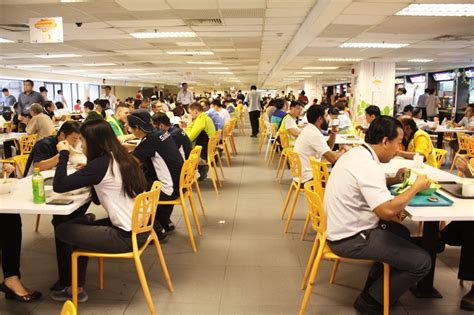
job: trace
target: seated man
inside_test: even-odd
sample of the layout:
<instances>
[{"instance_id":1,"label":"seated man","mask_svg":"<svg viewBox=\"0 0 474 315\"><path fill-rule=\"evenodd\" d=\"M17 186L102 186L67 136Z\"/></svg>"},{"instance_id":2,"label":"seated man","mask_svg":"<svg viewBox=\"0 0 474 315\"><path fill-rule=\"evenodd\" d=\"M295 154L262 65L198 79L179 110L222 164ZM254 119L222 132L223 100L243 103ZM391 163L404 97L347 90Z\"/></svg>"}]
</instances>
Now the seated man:
<instances>
[{"instance_id":1,"label":"seated man","mask_svg":"<svg viewBox=\"0 0 474 315\"><path fill-rule=\"evenodd\" d=\"M465 112L465 116L455 125L458 127L462 127L468 130L474 130L474 104L470 104L466 107Z\"/></svg>"},{"instance_id":2,"label":"seated man","mask_svg":"<svg viewBox=\"0 0 474 315\"><path fill-rule=\"evenodd\" d=\"M50 136L55 130L54 126L50 117L43 113L43 106L37 103L31 105L29 110L32 117L28 122L26 129L27 134L36 134L38 140L42 139L42 138Z\"/></svg>"},{"instance_id":3,"label":"seated man","mask_svg":"<svg viewBox=\"0 0 474 315\"><path fill-rule=\"evenodd\" d=\"M172 125L168 116L164 113L157 113L152 116L152 122L155 128L165 131L169 132L173 138L184 160L188 158L190 153L192 149L192 144L185 131L181 129L178 125Z\"/></svg>"},{"instance_id":4,"label":"seated man","mask_svg":"<svg viewBox=\"0 0 474 315\"><path fill-rule=\"evenodd\" d=\"M231 118L229 112L225 109L225 105L220 102L222 101L217 100L213 100L212 105L212 106L214 110L222 119L224 123L224 126Z\"/></svg>"},{"instance_id":5,"label":"seated man","mask_svg":"<svg viewBox=\"0 0 474 315\"><path fill-rule=\"evenodd\" d=\"M215 135L216 129L212 120L204 111L202 106L198 103L194 103L190 105L188 109L193 121L186 127L186 133L193 144L193 147L197 145L202 146L201 159L201 164L199 168L200 177L199 180L204 180L207 176L208 166L204 164L207 159L208 150L207 150L209 139Z\"/></svg>"},{"instance_id":6,"label":"seated man","mask_svg":"<svg viewBox=\"0 0 474 315\"><path fill-rule=\"evenodd\" d=\"M428 130L430 128L428 123L423 119L422 118L423 113L423 109L419 107L415 107L412 112L412 117L416 124L418 129L424 130Z\"/></svg>"},{"instance_id":7,"label":"seated man","mask_svg":"<svg viewBox=\"0 0 474 315\"><path fill-rule=\"evenodd\" d=\"M328 130L328 120L321 105L313 105L308 109L307 114L308 125L304 128L296 140L294 148L295 152L299 153L302 171L302 183L305 183L313 178L312 168L310 164L309 157L313 156L320 160L324 157L328 161L333 164L337 161L342 154L331 151L334 146L336 135L333 131L329 131L329 138L327 142L320 130Z\"/></svg>"},{"instance_id":8,"label":"seated man","mask_svg":"<svg viewBox=\"0 0 474 315\"><path fill-rule=\"evenodd\" d=\"M400 122L391 117L381 116L372 122L367 132L364 145L352 149L343 155L333 168L326 187L324 199L324 207L327 212L327 237L329 247L339 256L349 258L373 260L379 262L373 265L363 291L354 303L356 310L364 314L381 314L383 302L383 269L380 263L387 263L391 266L390 289L390 304L392 305L411 287L429 273L431 265L431 259L428 253L410 241L409 232L404 226L391 220L396 219L416 194L430 186L430 180L425 176L418 176L413 186L397 196L392 196L387 186L403 181L404 169L400 169L393 178L386 178L380 163L387 163L394 157L403 138L403 131Z\"/></svg>"},{"instance_id":9,"label":"seated man","mask_svg":"<svg viewBox=\"0 0 474 315\"><path fill-rule=\"evenodd\" d=\"M296 101L292 101L290 105L290 109L288 114L283 117L279 130L279 132L287 132L289 140L290 147L294 147L294 143L301 132L301 130L298 126L296 120L301 116L303 109L302 104Z\"/></svg>"},{"instance_id":10,"label":"seated man","mask_svg":"<svg viewBox=\"0 0 474 315\"><path fill-rule=\"evenodd\" d=\"M231 119L237 119L238 117L238 113L234 104L234 102L232 99L228 99L224 101L224 105L229 114Z\"/></svg>"},{"instance_id":11,"label":"seated man","mask_svg":"<svg viewBox=\"0 0 474 315\"><path fill-rule=\"evenodd\" d=\"M154 181L159 180L163 185L161 189L160 200L175 200L179 195L179 186L180 174L183 164L183 160L174 141L169 133L165 131L155 129L152 124L150 115L148 111L144 109L137 109L128 116L128 123L134 135L142 140L138 146L134 150L133 155L139 159L148 184L148 189L150 189ZM158 205L154 226L155 231L160 239L166 238L168 232L173 231L175 228L170 218L173 210L173 205Z\"/></svg>"},{"instance_id":12,"label":"seated man","mask_svg":"<svg viewBox=\"0 0 474 315\"><path fill-rule=\"evenodd\" d=\"M413 159L417 153L423 156L426 163L431 166L437 167L436 158L433 144L432 144L430 136L424 131L417 128L415 121L409 117L403 116L399 119L403 127L404 137L402 142L404 150L398 150L397 155L401 156L406 159Z\"/></svg>"},{"instance_id":13,"label":"seated man","mask_svg":"<svg viewBox=\"0 0 474 315\"><path fill-rule=\"evenodd\" d=\"M277 131L280 128L282 119L287 115L286 109L287 111L287 102L283 99L272 99L269 104L269 108L274 107L274 110L269 111L273 114L270 117L270 123L275 125L277 127Z\"/></svg>"},{"instance_id":14,"label":"seated man","mask_svg":"<svg viewBox=\"0 0 474 315\"><path fill-rule=\"evenodd\" d=\"M370 105L366 108L365 109L365 120L367 124L367 126L370 126L371 122L376 119L376 118L381 116L381 112L379 107L375 105ZM366 128L364 128L364 127L360 125L356 127L356 129L361 130L365 133L366 132L368 127Z\"/></svg>"},{"instance_id":15,"label":"seated man","mask_svg":"<svg viewBox=\"0 0 474 315\"><path fill-rule=\"evenodd\" d=\"M89 101L86 101L84 104L84 113L81 115L85 118L83 122L83 123L87 123L89 121L94 120L103 119L102 115L95 111L94 109L95 107L93 103Z\"/></svg>"},{"instance_id":16,"label":"seated man","mask_svg":"<svg viewBox=\"0 0 474 315\"><path fill-rule=\"evenodd\" d=\"M58 102L55 103L56 110L55 112L55 116L56 120L64 120L65 118L65 116L70 115L70 113L68 109L64 106L64 103L58 101Z\"/></svg>"},{"instance_id":17,"label":"seated man","mask_svg":"<svg viewBox=\"0 0 474 315\"><path fill-rule=\"evenodd\" d=\"M210 104L208 100L202 99L200 102L201 107L202 105L203 110L206 114L206 115L210 117L214 125L216 130L222 130L224 126L224 121L222 117L216 113L216 111L212 108L210 108Z\"/></svg>"},{"instance_id":18,"label":"seated man","mask_svg":"<svg viewBox=\"0 0 474 315\"><path fill-rule=\"evenodd\" d=\"M126 130L125 126L127 122L127 117L130 113L129 107L125 104L122 103L117 106L115 115L111 115L105 120L109 123L118 139L121 143L135 138L134 134L128 134Z\"/></svg>"},{"instance_id":19,"label":"seated man","mask_svg":"<svg viewBox=\"0 0 474 315\"><path fill-rule=\"evenodd\" d=\"M49 117L50 117L51 120L54 120L54 115L55 115L54 111L55 107L54 103L51 101L45 101L43 104L43 113Z\"/></svg>"}]
</instances>

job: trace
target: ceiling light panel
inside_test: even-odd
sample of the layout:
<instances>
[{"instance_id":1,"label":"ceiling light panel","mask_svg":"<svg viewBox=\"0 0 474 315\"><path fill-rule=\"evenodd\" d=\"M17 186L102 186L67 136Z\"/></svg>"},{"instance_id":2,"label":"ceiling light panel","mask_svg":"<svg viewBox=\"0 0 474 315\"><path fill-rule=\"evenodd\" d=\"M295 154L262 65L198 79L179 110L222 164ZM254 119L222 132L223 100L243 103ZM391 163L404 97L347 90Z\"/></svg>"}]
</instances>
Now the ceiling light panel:
<instances>
[{"instance_id":1,"label":"ceiling light panel","mask_svg":"<svg viewBox=\"0 0 474 315\"><path fill-rule=\"evenodd\" d=\"M344 43L338 47L345 48L372 48L391 49L396 49L404 47L409 45L410 44L398 43L367 43L347 42L349 43Z\"/></svg>"},{"instance_id":2,"label":"ceiling light panel","mask_svg":"<svg viewBox=\"0 0 474 315\"><path fill-rule=\"evenodd\" d=\"M397 12L395 15L406 16L474 16L474 4L465 3L467 4L411 4L405 8Z\"/></svg>"},{"instance_id":3,"label":"ceiling light panel","mask_svg":"<svg viewBox=\"0 0 474 315\"><path fill-rule=\"evenodd\" d=\"M327 62L358 62L364 60L361 58L319 58L318 61Z\"/></svg>"},{"instance_id":4,"label":"ceiling light panel","mask_svg":"<svg viewBox=\"0 0 474 315\"><path fill-rule=\"evenodd\" d=\"M306 75L304 74L311 75L316 75L323 74L323 72L296 72L293 74L299 75L303 75L301 74Z\"/></svg>"},{"instance_id":5,"label":"ceiling light panel","mask_svg":"<svg viewBox=\"0 0 474 315\"><path fill-rule=\"evenodd\" d=\"M87 64L83 64L84 66L88 66L92 67L97 66L97 67L102 66L114 66L118 64L112 63L89 63Z\"/></svg>"},{"instance_id":6,"label":"ceiling light panel","mask_svg":"<svg viewBox=\"0 0 474 315\"><path fill-rule=\"evenodd\" d=\"M433 61L433 59L411 59L409 60L408 61L408 62L417 63L427 63Z\"/></svg>"},{"instance_id":7,"label":"ceiling light panel","mask_svg":"<svg viewBox=\"0 0 474 315\"><path fill-rule=\"evenodd\" d=\"M48 68L51 66L47 65L35 65L31 64L33 65L19 65L16 67L21 68Z\"/></svg>"},{"instance_id":8,"label":"ceiling light panel","mask_svg":"<svg viewBox=\"0 0 474 315\"><path fill-rule=\"evenodd\" d=\"M39 55L35 55L35 57L45 59L62 58L68 58L81 57L81 55L75 54L41 54Z\"/></svg>"},{"instance_id":9,"label":"ceiling light panel","mask_svg":"<svg viewBox=\"0 0 474 315\"><path fill-rule=\"evenodd\" d=\"M13 43L16 41L9 40L4 38L0 38L0 43Z\"/></svg>"},{"instance_id":10,"label":"ceiling light panel","mask_svg":"<svg viewBox=\"0 0 474 315\"><path fill-rule=\"evenodd\" d=\"M233 72L224 72L216 71L212 71L207 73L212 74L228 75L233 75Z\"/></svg>"},{"instance_id":11,"label":"ceiling light panel","mask_svg":"<svg viewBox=\"0 0 474 315\"><path fill-rule=\"evenodd\" d=\"M130 33L130 35L136 38L140 39L161 38L192 38L197 36L194 32L132 32L134 33Z\"/></svg>"}]
</instances>

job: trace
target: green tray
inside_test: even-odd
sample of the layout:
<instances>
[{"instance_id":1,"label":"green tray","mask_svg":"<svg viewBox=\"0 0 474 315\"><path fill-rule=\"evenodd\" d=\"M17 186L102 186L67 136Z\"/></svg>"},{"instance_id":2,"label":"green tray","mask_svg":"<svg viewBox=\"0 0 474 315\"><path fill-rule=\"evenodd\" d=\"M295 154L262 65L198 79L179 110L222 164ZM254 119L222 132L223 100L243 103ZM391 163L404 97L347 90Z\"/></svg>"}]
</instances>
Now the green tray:
<instances>
[{"instance_id":1,"label":"green tray","mask_svg":"<svg viewBox=\"0 0 474 315\"><path fill-rule=\"evenodd\" d=\"M421 195L417 195L409 202L408 206L419 207L432 207L451 206L454 202L450 199L436 192L431 195L432 196ZM427 200L431 197L437 197L439 200L435 202ZM396 195L394 191L395 187L394 187L390 189L390 191L392 195Z\"/></svg>"}]
</instances>

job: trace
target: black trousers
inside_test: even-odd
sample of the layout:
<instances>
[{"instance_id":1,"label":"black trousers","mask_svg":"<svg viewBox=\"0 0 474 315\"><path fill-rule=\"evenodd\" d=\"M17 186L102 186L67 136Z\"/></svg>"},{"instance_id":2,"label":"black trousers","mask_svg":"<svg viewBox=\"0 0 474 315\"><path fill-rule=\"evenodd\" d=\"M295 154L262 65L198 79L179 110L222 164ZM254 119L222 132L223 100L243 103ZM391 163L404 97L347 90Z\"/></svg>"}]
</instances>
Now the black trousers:
<instances>
[{"instance_id":1,"label":"black trousers","mask_svg":"<svg viewBox=\"0 0 474 315\"><path fill-rule=\"evenodd\" d=\"M57 227L62 224L69 221L73 220L84 215L89 207L90 202L88 202L75 211L69 215L65 216L61 215L53 215L52 223L55 229L55 238L56 254L58 270L58 276L60 287L71 286L71 263L70 259L72 252L73 248L58 238L57 233ZM84 271L87 266L87 261L84 257L80 257L78 262L80 270L83 267ZM84 284L79 281L79 285L81 286Z\"/></svg>"},{"instance_id":2,"label":"black trousers","mask_svg":"<svg viewBox=\"0 0 474 315\"><path fill-rule=\"evenodd\" d=\"M98 220L93 222L89 222L86 216L82 215L58 225L55 230L57 238L69 247L68 254L63 257L65 263L71 265L71 257L73 250L77 249L107 253L122 253L132 251L131 233L123 230L113 225L109 218ZM80 257L78 263L78 286L83 287L85 283L88 257ZM70 267L63 276L68 279L67 287L71 285L72 273ZM141 234L137 238L139 246L143 245L149 235Z\"/></svg>"},{"instance_id":3,"label":"black trousers","mask_svg":"<svg viewBox=\"0 0 474 315\"><path fill-rule=\"evenodd\" d=\"M157 223L159 223L162 227L164 226L168 226L173 209L174 205L158 205L154 225L157 226L156 222ZM179 195L179 191L175 189L171 195L169 196L165 194L162 191L160 194L160 200L164 201L168 201L175 200Z\"/></svg>"},{"instance_id":4,"label":"black trousers","mask_svg":"<svg viewBox=\"0 0 474 315\"><path fill-rule=\"evenodd\" d=\"M20 214L0 214L0 241L2 256L2 266L4 278L15 276L21 277L20 270L20 260L22 237L22 226Z\"/></svg>"},{"instance_id":5,"label":"black trousers","mask_svg":"<svg viewBox=\"0 0 474 315\"><path fill-rule=\"evenodd\" d=\"M390 304L392 304L400 298L403 293L429 273L431 265L431 259L428 253L424 250L410 241L410 235L408 229L399 223L382 221L378 228L363 231L353 236L334 242L328 242L331 249L338 255L342 257L372 260L377 261L370 270L366 284L365 289L370 296L383 305L383 267L382 262L389 264L391 268L390 273Z\"/></svg>"},{"instance_id":6,"label":"black trousers","mask_svg":"<svg viewBox=\"0 0 474 315\"><path fill-rule=\"evenodd\" d=\"M469 281L474 281L474 221L456 221L448 224L441 232L442 239L448 244L452 246L460 246L461 250L458 277L459 279Z\"/></svg>"},{"instance_id":7,"label":"black trousers","mask_svg":"<svg viewBox=\"0 0 474 315\"><path fill-rule=\"evenodd\" d=\"M251 126L252 131L252 135L254 136L258 135L259 131L259 123L260 111L256 110L258 111L253 111L249 112L249 118Z\"/></svg>"},{"instance_id":8,"label":"black trousers","mask_svg":"<svg viewBox=\"0 0 474 315\"><path fill-rule=\"evenodd\" d=\"M425 120L427 119L427 114L426 107L422 107L421 109L422 113L422 119Z\"/></svg>"}]
</instances>

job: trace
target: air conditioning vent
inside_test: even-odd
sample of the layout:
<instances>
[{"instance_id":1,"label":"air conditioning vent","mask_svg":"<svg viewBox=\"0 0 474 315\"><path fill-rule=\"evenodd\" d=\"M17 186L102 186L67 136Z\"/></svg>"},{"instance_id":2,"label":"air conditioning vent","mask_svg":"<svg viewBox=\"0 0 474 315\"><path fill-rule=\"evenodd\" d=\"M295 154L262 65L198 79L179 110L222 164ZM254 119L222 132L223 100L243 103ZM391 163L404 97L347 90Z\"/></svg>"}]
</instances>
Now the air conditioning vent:
<instances>
[{"instance_id":1,"label":"air conditioning vent","mask_svg":"<svg viewBox=\"0 0 474 315\"><path fill-rule=\"evenodd\" d=\"M27 24L0 24L0 29L1 29L12 32L18 32L29 31L29 25Z\"/></svg>"},{"instance_id":2,"label":"air conditioning vent","mask_svg":"<svg viewBox=\"0 0 474 315\"><path fill-rule=\"evenodd\" d=\"M211 18L207 19L189 19L185 21L188 26L214 26L223 25L223 21L219 18Z\"/></svg>"},{"instance_id":3,"label":"air conditioning vent","mask_svg":"<svg viewBox=\"0 0 474 315\"><path fill-rule=\"evenodd\" d=\"M465 36L447 35L444 35L440 36L433 38L433 40L438 41L465 41L472 40L474 37L474 36L470 35Z\"/></svg>"}]
</instances>

